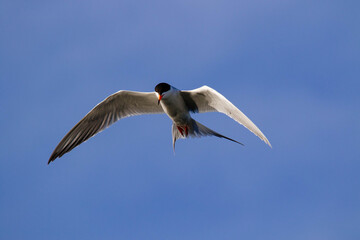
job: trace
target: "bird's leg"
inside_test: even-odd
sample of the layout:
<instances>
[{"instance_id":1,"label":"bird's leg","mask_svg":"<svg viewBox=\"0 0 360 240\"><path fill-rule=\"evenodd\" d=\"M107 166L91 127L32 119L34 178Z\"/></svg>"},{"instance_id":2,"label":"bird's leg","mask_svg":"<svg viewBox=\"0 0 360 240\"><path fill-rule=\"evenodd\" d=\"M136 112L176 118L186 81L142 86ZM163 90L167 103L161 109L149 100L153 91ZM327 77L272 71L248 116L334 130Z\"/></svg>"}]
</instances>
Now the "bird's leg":
<instances>
[{"instance_id":1,"label":"bird's leg","mask_svg":"<svg viewBox=\"0 0 360 240\"><path fill-rule=\"evenodd\" d=\"M181 134L183 136L184 136L182 127L181 126L177 126L177 128Z\"/></svg>"},{"instance_id":2,"label":"bird's leg","mask_svg":"<svg viewBox=\"0 0 360 240\"><path fill-rule=\"evenodd\" d=\"M187 125L183 126L177 126L177 128L181 134L182 136L187 137L188 135L188 130L189 130Z\"/></svg>"}]
</instances>

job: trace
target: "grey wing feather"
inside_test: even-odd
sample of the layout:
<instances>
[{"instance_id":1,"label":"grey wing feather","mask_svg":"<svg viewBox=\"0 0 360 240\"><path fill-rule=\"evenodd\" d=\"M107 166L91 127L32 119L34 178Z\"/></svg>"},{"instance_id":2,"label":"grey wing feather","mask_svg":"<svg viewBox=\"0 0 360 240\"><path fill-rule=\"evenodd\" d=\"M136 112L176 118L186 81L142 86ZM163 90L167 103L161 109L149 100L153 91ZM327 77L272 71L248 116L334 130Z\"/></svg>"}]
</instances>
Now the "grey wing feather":
<instances>
[{"instance_id":1,"label":"grey wing feather","mask_svg":"<svg viewBox=\"0 0 360 240\"><path fill-rule=\"evenodd\" d=\"M228 100L222 95L215 90L207 86L202 87L188 91L181 91L184 100L190 111L197 112L220 112L225 114L236 121L244 126L271 147L270 143L263 133L260 130L250 119Z\"/></svg>"},{"instance_id":2,"label":"grey wing feather","mask_svg":"<svg viewBox=\"0 0 360 240\"><path fill-rule=\"evenodd\" d=\"M69 131L56 147L49 159L48 164L64 154L70 151L74 148L111 125L119 119L131 116L145 114L150 114L163 113L162 107L157 104L158 99L155 92L135 92L122 90L108 97L97 105L81 120Z\"/></svg>"}]
</instances>

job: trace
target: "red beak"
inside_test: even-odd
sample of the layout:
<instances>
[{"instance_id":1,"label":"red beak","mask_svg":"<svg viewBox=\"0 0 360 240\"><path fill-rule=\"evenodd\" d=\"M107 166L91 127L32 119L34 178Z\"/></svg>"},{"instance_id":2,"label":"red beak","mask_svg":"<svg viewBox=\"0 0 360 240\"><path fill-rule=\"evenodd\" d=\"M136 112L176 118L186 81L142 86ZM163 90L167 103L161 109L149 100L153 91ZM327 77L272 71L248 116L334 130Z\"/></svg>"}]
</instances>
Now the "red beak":
<instances>
[{"instance_id":1,"label":"red beak","mask_svg":"<svg viewBox=\"0 0 360 240\"><path fill-rule=\"evenodd\" d=\"M158 106L160 102L163 96L164 95L160 95L159 93L158 104Z\"/></svg>"}]
</instances>

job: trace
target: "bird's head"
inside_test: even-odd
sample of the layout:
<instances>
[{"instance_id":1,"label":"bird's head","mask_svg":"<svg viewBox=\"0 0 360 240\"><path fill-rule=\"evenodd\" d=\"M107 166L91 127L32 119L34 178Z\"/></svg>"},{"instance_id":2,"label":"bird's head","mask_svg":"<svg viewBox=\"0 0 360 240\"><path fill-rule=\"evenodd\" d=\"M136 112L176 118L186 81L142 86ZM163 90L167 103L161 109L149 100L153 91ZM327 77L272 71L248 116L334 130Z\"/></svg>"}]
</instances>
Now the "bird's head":
<instances>
[{"instance_id":1,"label":"bird's head","mask_svg":"<svg viewBox=\"0 0 360 240\"><path fill-rule=\"evenodd\" d=\"M172 89L171 85L170 85L166 83L160 83L155 86L155 91L158 95L158 105L162 99L167 97L167 95L169 95L171 91L170 90Z\"/></svg>"}]
</instances>

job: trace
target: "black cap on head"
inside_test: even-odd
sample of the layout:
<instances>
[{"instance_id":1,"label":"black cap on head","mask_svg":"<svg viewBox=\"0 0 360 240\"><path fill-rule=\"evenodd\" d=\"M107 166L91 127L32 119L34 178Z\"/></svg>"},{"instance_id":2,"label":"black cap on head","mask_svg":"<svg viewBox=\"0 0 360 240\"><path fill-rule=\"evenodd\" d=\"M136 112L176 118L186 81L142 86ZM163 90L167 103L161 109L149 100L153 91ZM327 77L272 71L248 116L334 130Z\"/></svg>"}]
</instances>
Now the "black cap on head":
<instances>
[{"instance_id":1,"label":"black cap on head","mask_svg":"<svg viewBox=\"0 0 360 240\"><path fill-rule=\"evenodd\" d=\"M168 92L166 91L170 90L171 86L169 84L165 83L159 83L157 86L156 84L155 91L161 95L165 92Z\"/></svg>"}]
</instances>

